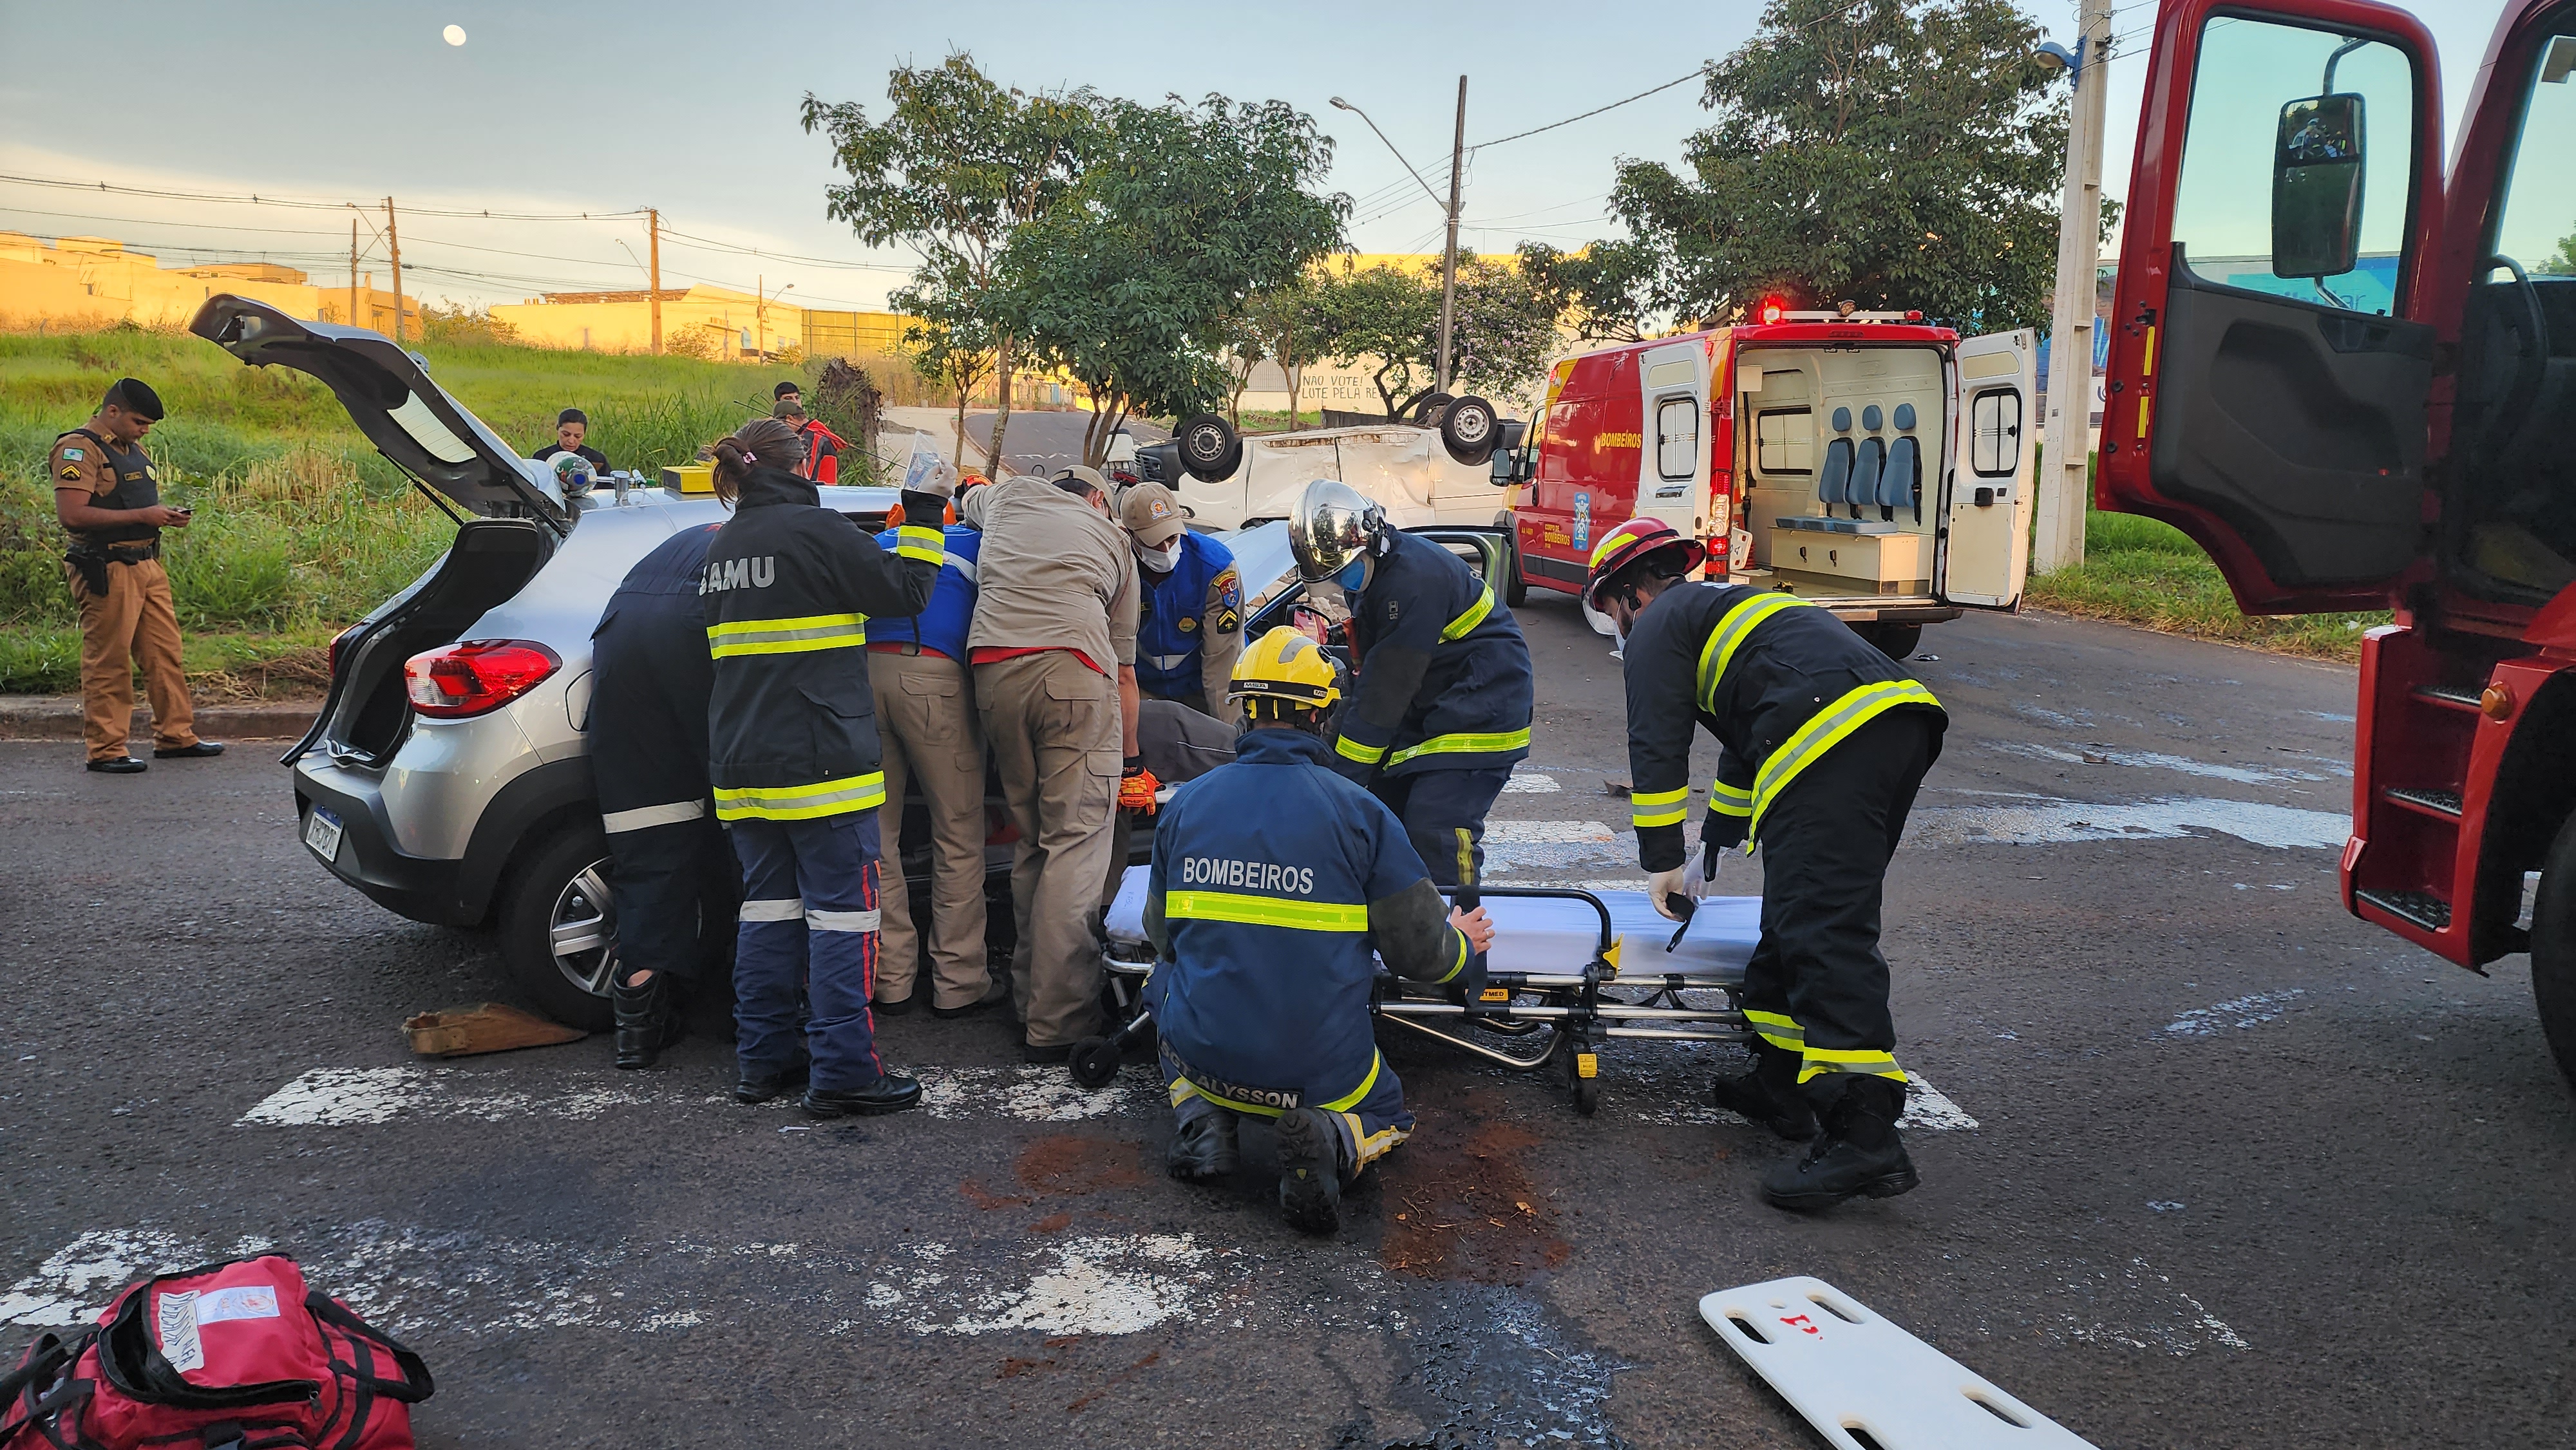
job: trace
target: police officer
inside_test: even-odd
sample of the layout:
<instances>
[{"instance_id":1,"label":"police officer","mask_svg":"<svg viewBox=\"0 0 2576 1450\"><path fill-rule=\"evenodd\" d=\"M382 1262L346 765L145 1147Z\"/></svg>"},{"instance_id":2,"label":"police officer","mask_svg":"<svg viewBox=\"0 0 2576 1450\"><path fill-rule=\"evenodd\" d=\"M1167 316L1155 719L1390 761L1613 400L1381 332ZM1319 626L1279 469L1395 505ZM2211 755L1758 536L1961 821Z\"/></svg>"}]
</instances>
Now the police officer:
<instances>
[{"instance_id":1,"label":"police officer","mask_svg":"<svg viewBox=\"0 0 2576 1450\"><path fill-rule=\"evenodd\" d=\"M1764 1175L1763 1194L1781 1208L1820 1209L1858 1194L1884 1198L1908 1191L1919 1181L1897 1133L1908 1081L1895 1058L1888 966L1878 947L1884 874L1922 777L1938 754L1947 716L1932 693L1826 611L1786 593L1686 582L1702 548L1658 519L1636 518L1606 533L1594 548L1584 601L1613 620L1624 646L1633 818L1651 900L1664 915L1680 920L1714 877L1720 849L1759 841L1764 868L1760 939L1746 971L1743 1005L1757 1035L1754 1071L1715 1084L1716 1103L1811 1149ZM1721 745L1696 870L1687 862L1683 835L1694 720Z\"/></svg>"},{"instance_id":2,"label":"police officer","mask_svg":"<svg viewBox=\"0 0 2576 1450\"><path fill-rule=\"evenodd\" d=\"M157 393L139 380L124 377L110 386L89 422L56 438L49 461L57 515L70 537L65 576L78 605L82 636L81 674L88 771L116 774L141 773L149 767L129 754L134 665L140 663L152 711L155 759L219 756L225 746L196 737L169 580L159 558L161 529L187 527L190 511L164 505L141 443L165 412Z\"/></svg>"},{"instance_id":3,"label":"police officer","mask_svg":"<svg viewBox=\"0 0 2576 1450\"><path fill-rule=\"evenodd\" d=\"M930 598L944 553L938 528L906 524L891 557L847 517L819 506L816 487L793 471L802 458L802 439L777 419L758 419L716 445L715 489L736 511L711 544L700 584L715 683L710 713L712 795L743 865L744 891L735 963L738 1101L761 1102L788 1090L808 1069L793 1039L799 980L808 983L810 1080L802 1106L818 1117L899 1111L919 1101L919 1082L884 1070L875 1050L870 1010L879 928L877 809L885 795L865 645L868 615L918 615ZM943 491L905 493L908 516L937 519L947 505Z\"/></svg>"},{"instance_id":4,"label":"police officer","mask_svg":"<svg viewBox=\"0 0 2576 1450\"><path fill-rule=\"evenodd\" d=\"M537 450L532 457L538 461L546 461L565 453L576 454L589 464L596 477L609 473L608 460L603 453L585 444L588 422L586 414L578 408L566 408L559 412L556 441Z\"/></svg>"},{"instance_id":5,"label":"police officer","mask_svg":"<svg viewBox=\"0 0 2576 1450\"><path fill-rule=\"evenodd\" d=\"M1120 522L1133 540L1141 572L1137 673L1144 696L1175 701L1229 723L1236 715L1225 693L1242 646L1242 588L1230 549L1212 537L1187 529L1183 507L1164 484L1147 482L1131 485L1119 495Z\"/></svg>"},{"instance_id":6,"label":"police officer","mask_svg":"<svg viewBox=\"0 0 2576 1450\"><path fill-rule=\"evenodd\" d=\"M1398 1081L1375 1048L1369 1011L1376 958L1407 979L1446 985L1460 1002L1482 987L1481 957L1493 935L1486 913L1449 908L1390 810L1335 771L1324 721L1339 697L1335 667L1314 641L1285 626L1270 631L1241 656L1231 688L1248 715L1235 760L1186 785L1161 814L1144 921L1159 957L1144 989L1178 1126L1166 1154L1171 1176L1192 1181L1228 1176L1238 1165L1236 1121L1243 1113L1276 1119L1281 1210L1295 1228L1322 1235L1338 1228L1340 1192L1362 1169L1405 1140L1414 1126Z\"/></svg>"},{"instance_id":7,"label":"police officer","mask_svg":"<svg viewBox=\"0 0 2576 1450\"><path fill-rule=\"evenodd\" d=\"M1340 717L1334 765L1367 786L1397 815L1435 880L1444 886L1473 885L1479 877L1486 817L1517 762L1527 757L1533 709L1533 675L1527 645L1509 610L1466 564L1445 547L1386 526L1377 505L1340 482L1319 479L1308 486L1288 523L1301 577L1310 583L1336 581L1349 601L1359 659L1356 702Z\"/></svg>"},{"instance_id":8,"label":"police officer","mask_svg":"<svg viewBox=\"0 0 2576 1450\"><path fill-rule=\"evenodd\" d=\"M709 807L709 708L714 678L700 593L706 556L720 526L711 523L683 529L652 550L626 574L593 632L593 683L587 732L599 804L613 862L610 892L618 933L618 968L612 987L616 1066L622 1069L648 1068L680 1033L675 1001L696 985L706 964L701 944L733 929L740 893L740 867Z\"/></svg>"},{"instance_id":9,"label":"police officer","mask_svg":"<svg viewBox=\"0 0 2576 1450\"><path fill-rule=\"evenodd\" d=\"M948 1019L979 1011L997 1001L986 958L984 747L977 717L967 643L976 601L980 530L955 522L944 526L942 566L928 603L918 617L877 619L870 625L870 667L889 805L881 813L883 908L882 954L875 998L880 1013L899 1014L912 1008L923 939L929 940L932 1014ZM927 814L932 913L926 934L915 927L902 862L902 814L909 784L919 784ZM876 537L882 550L900 550L899 528L889 528Z\"/></svg>"}]
</instances>

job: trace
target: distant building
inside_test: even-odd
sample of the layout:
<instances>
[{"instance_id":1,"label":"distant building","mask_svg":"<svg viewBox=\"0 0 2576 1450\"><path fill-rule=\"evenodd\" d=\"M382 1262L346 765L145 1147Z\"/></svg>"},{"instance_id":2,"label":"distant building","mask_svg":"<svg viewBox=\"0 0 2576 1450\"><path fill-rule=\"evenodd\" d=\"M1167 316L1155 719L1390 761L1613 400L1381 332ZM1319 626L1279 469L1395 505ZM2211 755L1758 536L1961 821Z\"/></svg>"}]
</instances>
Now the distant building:
<instances>
[{"instance_id":1,"label":"distant building","mask_svg":"<svg viewBox=\"0 0 2576 1450\"><path fill-rule=\"evenodd\" d=\"M51 243L23 233L0 231L0 328L96 329L129 322L147 326L182 326L206 299L222 291L271 303L298 317L345 324L355 315L359 325L389 332L393 325L394 297L375 288L373 274L361 274L357 286L314 285L301 270L265 262L162 267L154 255L133 251L114 239L68 236ZM404 314L416 337L418 298L404 299Z\"/></svg>"},{"instance_id":2,"label":"distant building","mask_svg":"<svg viewBox=\"0 0 2576 1450\"><path fill-rule=\"evenodd\" d=\"M732 360L774 357L794 350L808 356L852 356L904 352L902 333L913 319L891 312L817 310L707 284L659 292L663 349ZM654 293L638 290L546 293L521 303L493 305L491 316L513 329L520 341L533 345L617 353L651 352Z\"/></svg>"}]
</instances>

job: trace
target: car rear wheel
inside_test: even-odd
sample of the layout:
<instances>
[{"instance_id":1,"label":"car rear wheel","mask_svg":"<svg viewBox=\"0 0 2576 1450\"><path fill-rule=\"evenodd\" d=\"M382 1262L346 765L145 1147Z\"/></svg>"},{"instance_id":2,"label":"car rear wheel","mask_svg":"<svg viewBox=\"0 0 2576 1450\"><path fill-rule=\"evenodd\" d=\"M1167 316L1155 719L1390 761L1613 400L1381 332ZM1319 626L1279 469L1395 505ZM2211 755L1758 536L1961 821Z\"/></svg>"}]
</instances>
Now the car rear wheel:
<instances>
[{"instance_id":1,"label":"car rear wheel","mask_svg":"<svg viewBox=\"0 0 2576 1450\"><path fill-rule=\"evenodd\" d=\"M591 1031L606 1031L612 1024L611 989L617 965L616 916L609 889L611 865L604 835L596 825L575 823L541 840L526 856L504 895L498 916L501 952L514 984L536 1008L556 1020Z\"/></svg>"},{"instance_id":2,"label":"car rear wheel","mask_svg":"<svg viewBox=\"0 0 2576 1450\"><path fill-rule=\"evenodd\" d=\"M2576 1088L2576 817L2572 817L2559 831L2544 865L2534 905L2530 952L2534 996L2547 1042L2564 1076Z\"/></svg>"},{"instance_id":3,"label":"car rear wheel","mask_svg":"<svg viewBox=\"0 0 2576 1450\"><path fill-rule=\"evenodd\" d=\"M1175 432L1174 439L1182 469L1200 482L1217 482L1229 476L1240 461L1239 440L1227 420L1215 414L1200 414L1185 420Z\"/></svg>"},{"instance_id":4,"label":"car rear wheel","mask_svg":"<svg viewBox=\"0 0 2576 1450\"><path fill-rule=\"evenodd\" d=\"M1523 574L1521 554L1516 531L1507 536L1505 569L1504 596L1507 605L1516 609L1525 605L1527 597L1527 584Z\"/></svg>"},{"instance_id":5,"label":"car rear wheel","mask_svg":"<svg viewBox=\"0 0 2576 1450\"><path fill-rule=\"evenodd\" d=\"M1465 466L1482 466L1489 462L1499 438L1498 420L1491 403L1479 396L1470 395L1453 401L1441 415L1439 426L1444 446L1454 460Z\"/></svg>"}]
</instances>

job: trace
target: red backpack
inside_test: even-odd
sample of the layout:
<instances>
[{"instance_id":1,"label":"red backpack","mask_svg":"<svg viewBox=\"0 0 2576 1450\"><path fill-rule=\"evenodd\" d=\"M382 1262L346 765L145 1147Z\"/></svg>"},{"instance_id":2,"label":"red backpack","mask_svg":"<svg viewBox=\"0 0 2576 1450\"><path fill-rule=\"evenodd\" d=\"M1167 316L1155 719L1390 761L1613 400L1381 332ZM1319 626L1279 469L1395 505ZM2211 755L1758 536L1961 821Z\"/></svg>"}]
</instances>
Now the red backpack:
<instances>
[{"instance_id":1,"label":"red backpack","mask_svg":"<svg viewBox=\"0 0 2576 1450\"><path fill-rule=\"evenodd\" d=\"M419 1356L369 1326L338 1300L308 1288L294 1260L268 1254L150 1278L121 1291L95 1326L67 1339L48 1332L31 1345L16 1370L0 1378L0 1450L343 1450L411 1450L409 1406L433 1393L432 1378Z\"/></svg>"}]
</instances>

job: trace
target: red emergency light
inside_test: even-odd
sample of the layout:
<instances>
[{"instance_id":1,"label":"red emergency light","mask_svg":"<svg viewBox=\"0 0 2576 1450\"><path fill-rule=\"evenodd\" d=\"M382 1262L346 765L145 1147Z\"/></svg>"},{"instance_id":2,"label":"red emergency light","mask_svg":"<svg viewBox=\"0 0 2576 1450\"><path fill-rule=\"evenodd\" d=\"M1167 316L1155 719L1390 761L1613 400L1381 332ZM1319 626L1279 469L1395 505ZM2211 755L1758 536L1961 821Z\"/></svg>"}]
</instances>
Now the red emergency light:
<instances>
[{"instance_id":1,"label":"red emergency light","mask_svg":"<svg viewBox=\"0 0 2576 1450\"><path fill-rule=\"evenodd\" d=\"M1760 308L1759 315L1763 323L1777 323L1781 321L1786 311L1785 299L1775 294L1765 298Z\"/></svg>"}]
</instances>

